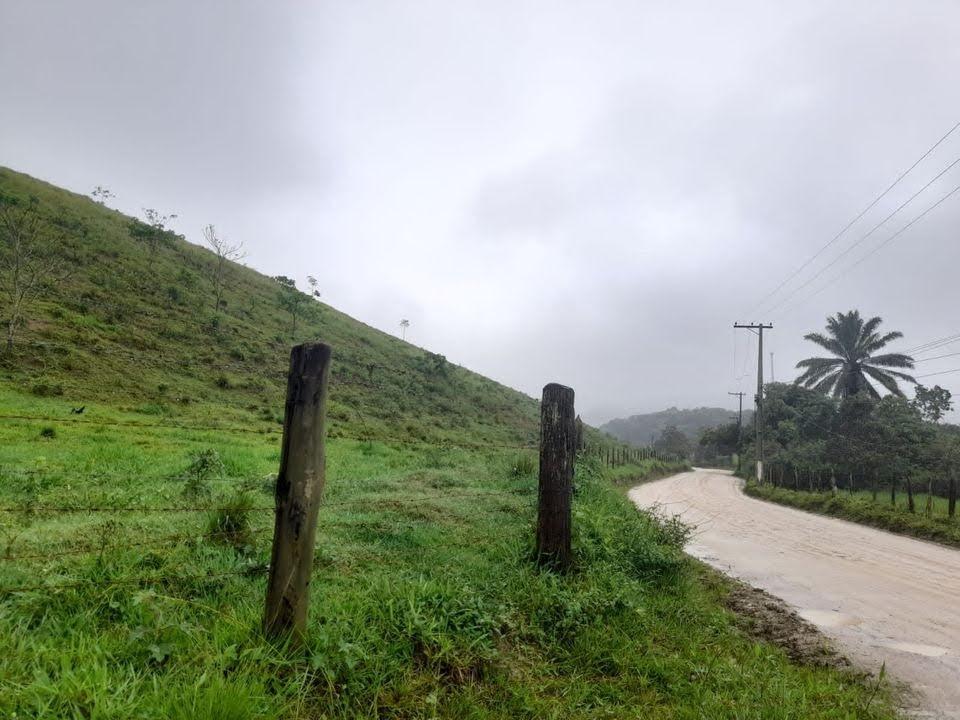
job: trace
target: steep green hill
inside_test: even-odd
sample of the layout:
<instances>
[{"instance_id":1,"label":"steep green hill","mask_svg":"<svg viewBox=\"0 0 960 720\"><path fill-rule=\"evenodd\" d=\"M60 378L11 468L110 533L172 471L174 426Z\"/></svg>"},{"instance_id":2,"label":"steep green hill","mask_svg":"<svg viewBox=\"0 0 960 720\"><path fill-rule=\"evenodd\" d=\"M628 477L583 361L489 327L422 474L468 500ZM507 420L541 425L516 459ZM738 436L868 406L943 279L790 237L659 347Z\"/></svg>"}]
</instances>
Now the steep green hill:
<instances>
[{"instance_id":1,"label":"steep green hill","mask_svg":"<svg viewBox=\"0 0 960 720\"><path fill-rule=\"evenodd\" d=\"M57 238L58 250L68 257L74 271L28 304L13 354L0 354L1 378L32 394L62 397L65 405L105 406L175 419L214 415L257 427L280 422L288 351L293 343L317 338L334 346L334 362L330 409L331 433L429 439L468 435L478 441L531 441L536 435L537 405L533 399L366 325L305 294L295 296L304 306L294 336L292 317L280 302L281 284L245 266L228 263L222 309L215 311L214 286L216 255L169 232L161 232L89 199L0 167L0 201L23 203L35 201L44 231Z\"/></svg>"}]
</instances>

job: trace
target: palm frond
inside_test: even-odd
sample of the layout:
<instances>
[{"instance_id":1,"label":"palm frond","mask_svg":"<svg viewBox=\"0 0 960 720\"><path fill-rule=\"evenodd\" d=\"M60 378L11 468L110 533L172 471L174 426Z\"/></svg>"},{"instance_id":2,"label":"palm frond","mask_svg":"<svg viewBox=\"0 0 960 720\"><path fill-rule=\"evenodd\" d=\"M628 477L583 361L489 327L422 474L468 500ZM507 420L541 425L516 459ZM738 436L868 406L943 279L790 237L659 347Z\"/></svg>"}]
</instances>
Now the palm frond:
<instances>
[{"instance_id":1,"label":"palm frond","mask_svg":"<svg viewBox=\"0 0 960 720\"><path fill-rule=\"evenodd\" d=\"M882 385L886 390L895 395L900 397L904 396L895 379L891 374L873 367L864 366L863 371Z\"/></svg>"},{"instance_id":2,"label":"palm frond","mask_svg":"<svg viewBox=\"0 0 960 720\"><path fill-rule=\"evenodd\" d=\"M865 339L874 335L877 329L882 322L882 317L876 316L863 323L860 333L862 338Z\"/></svg>"},{"instance_id":3,"label":"palm frond","mask_svg":"<svg viewBox=\"0 0 960 720\"><path fill-rule=\"evenodd\" d=\"M863 354L868 355L882 348L894 340L902 338L903 334L897 330L880 337L873 336L869 341L865 341L861 348Z\"/></svg>"},{"instance_id":4,"label":"palm frond","mask_svg":"<svg viewBox=\"0 0 960 720\"><path fill-rule=\"evenodd\" d=\"M841 372L835 372L820 380L819 382L806 384L806 386L818 392L822 392L829 395L831 391L836 385L841 375Z\"/></svg>"},{"instance_id":5,"label":"palm frond","mask_svg":"<svg viewBox=\"0 0 960 720\"><path fill-rule=\"evenodd\" d=\"M796 379L798 383L808 387L812 384L817 382L827 375L839 373L841 369L840 367L810 367Z\"/></svg>"},{"instance_id":6,"label":"palm frond","mask_svg":"<svg viewBox=\"0 0 960 720\"><path fill-rule=\"evenodd\" d=\"M875 365L883 367L891 367L912 369L914 366L914 362L913 358L907 355L899 353L891 353L887 354L869 357L865 361L866 364Z\"/></svg>"},{"instance_id":7,"label":"palm frond","mask_svg":"<svg viewBox=\"0 0 960 720\"><path fill-rule=\"evenodd\" d=\"M884 368L873 368L873 369L885 374L913 384L917 384L917 380L912 376L908 374ZM865 368L870 366L864 366Z\"/></svg>"},{"instance_id":8,"label":"palm frond","mask_svg":"<svg viewBox=\"0 0 960 720\"><path fill-rule=\"evenodd\" d=\"M798 362L796 365L797 368L808 367L812 368L819 367L835 367L843 364L844 360L841 358L808 358Z\"/></svg>"},{"instance_id":9,"label":"palm frond","mask_svg":"<svg viewBox=\"0 0 960 720\"><path fill-rule=\"evenodd\" d=\"M830 352L840 357L846 357L845 350L838 340L834 338L829 338L819 333L809 333L803 338L819 345Z\"/></svg>"}]
</instances>

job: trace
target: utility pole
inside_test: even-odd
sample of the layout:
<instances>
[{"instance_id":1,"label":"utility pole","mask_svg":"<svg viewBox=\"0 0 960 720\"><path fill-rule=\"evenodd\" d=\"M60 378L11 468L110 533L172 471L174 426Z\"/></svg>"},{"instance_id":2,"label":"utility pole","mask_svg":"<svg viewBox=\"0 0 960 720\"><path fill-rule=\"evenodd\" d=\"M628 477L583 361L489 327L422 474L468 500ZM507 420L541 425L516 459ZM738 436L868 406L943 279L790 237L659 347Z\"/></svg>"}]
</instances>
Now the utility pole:
<instances>
[{"instance_id":1,"label":"utility pole","mask_svg":"<svg viewBox=\"0 0 960 720\"><path fill-rule=\"evenodd\" d=\"M737 419L738 435L737 451L738 455L737 462L737 473L740 474L742 467L742 412L743 398L746 393L742 392L728 392L728 395L737 396L739 401L739 406Z\"/></svg>"},{"instance_id":2,"label":"utility pole","mask_svg":"<svg viewBox=\"0 0 960 720\"><path fill-rule=\"evenodd\" d=\"M770 353L770 361L771 383L775 383L774 364L774 353L772 350Z\"/></svg>"},{"instance_id":3,"label":"utility pole","mask_svg":"<svg viewBox=\"0 0 960 720\"><path fill-rule=\"evenodd\" d=\"M734 323L734 328L757 331L758 337L758 359L757 392L755 400L755 420L757 451L756 470L758 483L763 483L763 436L762 432L763 422L763 329L773 329L773 324L756 323L746 324Z\"/></svg>"}]
</instances>

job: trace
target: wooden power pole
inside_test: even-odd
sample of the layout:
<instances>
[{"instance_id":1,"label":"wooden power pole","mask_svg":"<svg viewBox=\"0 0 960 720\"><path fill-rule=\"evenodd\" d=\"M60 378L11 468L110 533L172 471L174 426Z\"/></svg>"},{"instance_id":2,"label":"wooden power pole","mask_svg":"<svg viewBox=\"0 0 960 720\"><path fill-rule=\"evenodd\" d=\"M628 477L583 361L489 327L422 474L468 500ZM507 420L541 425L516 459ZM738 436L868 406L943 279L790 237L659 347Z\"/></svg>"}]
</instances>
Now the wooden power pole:
<instances>
[{"instance_id":1,"label":"wooden power pole","mask_svg":"<svg viewBox=\"0 0 960 720\"><path fill-rule=\"evenodd\" d=\"M755 421L757 452L756 467L757 482L763 483L763 435L762 431L763 425L763 329L773 329L773 324L756 323L744 324L734 323L734 328L756 331L758 335L758 361L757 392L755 400Z\"/></svg>"}]
</instances>

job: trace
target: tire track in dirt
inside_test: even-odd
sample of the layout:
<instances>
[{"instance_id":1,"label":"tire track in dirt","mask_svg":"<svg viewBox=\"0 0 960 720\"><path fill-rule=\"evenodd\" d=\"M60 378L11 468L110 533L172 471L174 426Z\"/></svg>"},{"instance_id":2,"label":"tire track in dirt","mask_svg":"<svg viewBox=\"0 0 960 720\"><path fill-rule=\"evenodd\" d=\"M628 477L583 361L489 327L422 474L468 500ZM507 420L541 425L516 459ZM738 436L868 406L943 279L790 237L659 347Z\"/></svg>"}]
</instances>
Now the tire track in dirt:
<instances>
[{"instance_id":1,"label":"tire track in dirt","mask_svg":"<svg viewBox=\"0 0 960 720\"><path fill-rule=\"evenodd\" d=\"M678 515L696 527L687 551L725 573L779 597L835 641L840 649L863 668L877 673L884 662L891 677L909 683L917 693L915 716L960 720L960 551L840 520L816 515L747 497L740 489L740 481L724 471L698 470L635 487L628 493L635 504L668 515Z\"/></svg>"}]
</instances>

